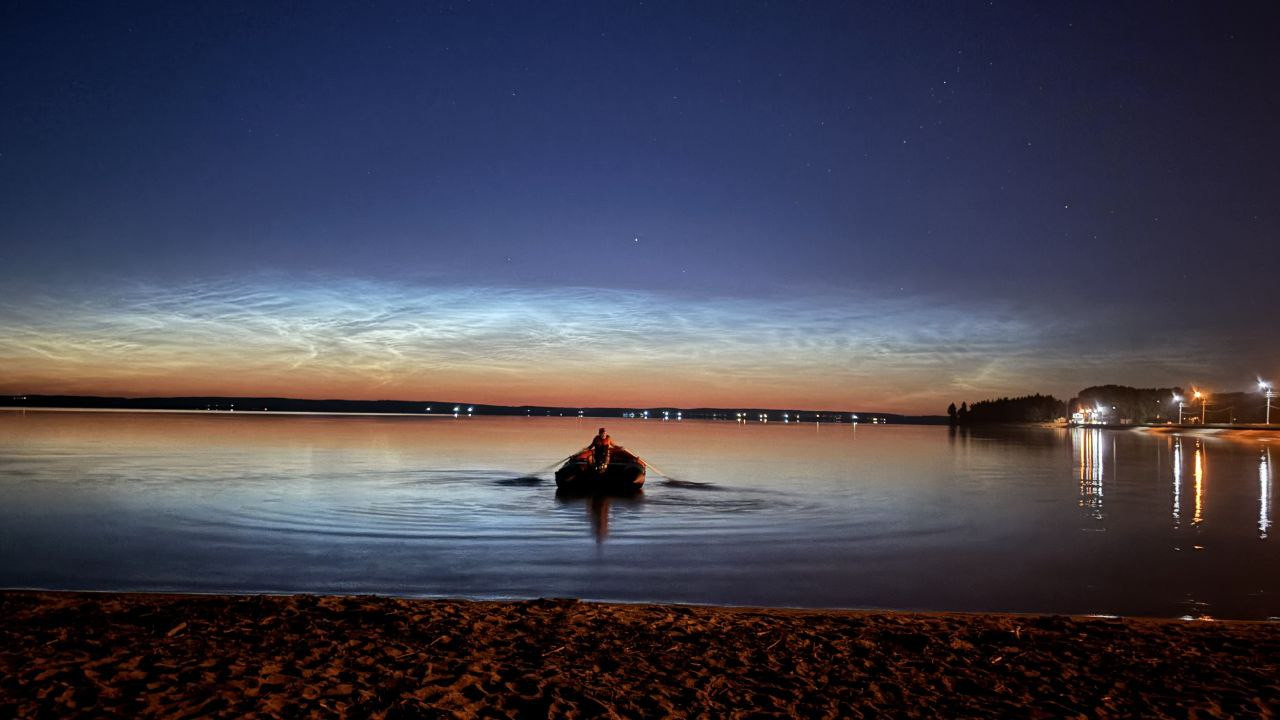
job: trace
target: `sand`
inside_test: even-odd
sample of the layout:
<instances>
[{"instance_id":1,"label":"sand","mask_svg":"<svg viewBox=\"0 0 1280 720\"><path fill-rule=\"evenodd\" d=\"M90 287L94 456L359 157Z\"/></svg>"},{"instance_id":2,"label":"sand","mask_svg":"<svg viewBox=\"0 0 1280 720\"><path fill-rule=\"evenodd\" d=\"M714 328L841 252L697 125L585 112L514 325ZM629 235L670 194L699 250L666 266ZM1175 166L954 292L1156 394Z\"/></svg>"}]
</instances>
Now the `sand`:
<instances>
[{"instance_id":1,"label":"sand","mask_svg":"<svg viewBox=\"0 0 1280 720\"><path fill-rule=\"evenodd\" d=\"M0 592L0 717L639 717L1275 717L1280 707L1280 623L1092 619L1042 616L774 610L681 606L600 604L563 600L485 602L329 596L222 596Z\"/></svg>"},{"instance_id":2,"label":"sand","mask_svg":"<svg viewBox=\"0 0 1280 720\"><path fill-rule=\"evenodd\" d=\"M1270 442L1280 440L1280 428L1248 427L1212 427L1202 428L1186 426L1154 426L1136 428L1151 435L1178 436L1193 438L1212 438L1221 440Z\"/></svg>"}]
</instances>

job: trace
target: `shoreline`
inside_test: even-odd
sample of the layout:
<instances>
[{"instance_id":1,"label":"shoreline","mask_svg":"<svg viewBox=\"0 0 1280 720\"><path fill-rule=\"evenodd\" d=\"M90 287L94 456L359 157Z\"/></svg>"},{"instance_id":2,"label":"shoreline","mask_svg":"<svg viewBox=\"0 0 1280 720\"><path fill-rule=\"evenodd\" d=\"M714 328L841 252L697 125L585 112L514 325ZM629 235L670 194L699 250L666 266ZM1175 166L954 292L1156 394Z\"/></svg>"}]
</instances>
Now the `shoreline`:
<instances>
[{"instance_id":1,"label":"shoreline","mask_svg":"<svg viewBox=\"0 0 1280 720\"><path fill-rule=\"evenodd\" d=\"M346 714L365 717L469 716L520 717L670 716L989 717L1134 716L1274 716L1280 705L1280 622L1191 620L591 603L560 599L521 601L420 600L376 596L148 594L105 592L2 591L0 595L0 715L16 717L66 715L152 717L257 715L271 717Z\"/></svg>"},{"instance_id":2,"label":"shoreline","mask_svg":"<svg viewBox=\"0 0 1280 720\"><path fill-rule=\"evenodd\" d=\"M1115 430L1124 430L1155 435L1162 435L1233 439L1253 439L1268 440L1280 437L1280 425L1248 424L1238 424L1234 425L1216 424L1203 425L1195 424L1148 423L1128 424L1085 423L1074 425L1068 424L1056 426L1069 429L1073 428Z\"/></svg>"},{"instance_id":3,"label":"shoreline","mask_svg":"<svg viewBox=\"0 0 1280 720\"><path fill-rule=\"evenodd\" d=\"M856 424L872 424L946 425L946 416L877 411L754 407L750 405L728 407L665 405L618 406L579 405L569 406L533 404L514 405L432 400L357 400L246 396L130 397L25 394L0 396L0 410L56 409L82 411L104 410L127 411L177 411L234 414L402 415L422 417L497 416L524 417L550 417L655 420L716 420L730 422L753 421L792 421L797 423Z\"/></svg>"}]
</instances>

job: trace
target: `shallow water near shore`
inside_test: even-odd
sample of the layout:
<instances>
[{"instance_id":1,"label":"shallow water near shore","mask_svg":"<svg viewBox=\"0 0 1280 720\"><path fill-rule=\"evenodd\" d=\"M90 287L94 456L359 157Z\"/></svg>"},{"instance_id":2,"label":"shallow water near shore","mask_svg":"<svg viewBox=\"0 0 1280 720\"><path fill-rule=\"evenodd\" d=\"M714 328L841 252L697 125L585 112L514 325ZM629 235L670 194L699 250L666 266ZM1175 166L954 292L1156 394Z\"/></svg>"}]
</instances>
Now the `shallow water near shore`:
<instances>
[{"instance_id":1,"label":"shallow water near shore","mask_svg":"<svg viewBox=\"0 0 1280 720\"><path fill-rule=\"evenodd\" d=\"M1275 441L1090 429L1019 428L954 431L945 427L555 418L38 411L0 411L0 586L47 589L364 593L485 598L567 596L601 600L752 605L1254 618L1280 617L1280 550L1273 532ZM645 492L636 498L557 499L549 465L587 443L598 425L654 465Z\"/></svg>"}]
</instances>

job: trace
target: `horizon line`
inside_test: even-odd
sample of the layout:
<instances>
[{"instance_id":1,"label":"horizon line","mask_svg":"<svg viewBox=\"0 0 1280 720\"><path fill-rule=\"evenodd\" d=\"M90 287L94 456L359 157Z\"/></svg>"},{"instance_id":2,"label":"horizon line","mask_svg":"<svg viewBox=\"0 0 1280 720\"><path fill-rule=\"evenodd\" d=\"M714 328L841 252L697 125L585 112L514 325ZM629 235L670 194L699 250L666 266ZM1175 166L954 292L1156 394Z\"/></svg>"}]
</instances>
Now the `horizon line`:
<instances>
[{"instance_id":1,"label":"horizon line","mask_svg":"<svg viewBox=\"0 0 1280 720\"><path fill-rule=\"evenodd\" d=\"M884 410L812 409L799 406L767 407L746 404L729 406L711 405L686 406L673 404L567 405L527 403L511 404L434 399L416 400L385 398L377 399L313 398L261 395L94 395L72 394L19 393L6 395L10 400L45 399L72 399L92 401L153 402L170 402L195 400L225 402L249 400L306 403L433 405L496 409L585 411L590 410L631 411L639 412L668 410L674 412L756 412L784 414L792 413L825 416L857 415L862 414L909 418L946 418L945 413L923 414ZM452 414L452 410L430 410L434 414ZM20 404L9 407L25 407Z\"/></svg>"}]
</instances>

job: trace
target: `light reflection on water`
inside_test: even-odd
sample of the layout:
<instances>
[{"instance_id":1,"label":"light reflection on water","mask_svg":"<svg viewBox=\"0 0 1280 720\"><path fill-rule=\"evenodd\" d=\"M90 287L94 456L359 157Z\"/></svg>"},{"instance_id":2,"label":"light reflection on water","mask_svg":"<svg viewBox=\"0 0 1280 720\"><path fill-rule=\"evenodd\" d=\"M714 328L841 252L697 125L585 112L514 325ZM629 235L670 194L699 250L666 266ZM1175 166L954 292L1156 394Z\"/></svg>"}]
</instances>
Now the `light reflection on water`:
<instances>
[{"instance_id":1,"label":"light reflection on water","mask_svg":"<svg viewBox=\"0 0 1280 720\"><path fill-rule=\"evenodd\" d=\"M1258 530L1260 539L1267 539L1271 523L1270 514L1272 490L1271 449L1269 445L1261 451L1259 457L1259 509Z\"/></svg>"},{"instance_id":2,"label":"light reflection on water","mask_svg":"<svg viewBox=\"0 0 1280 720\"><path fill-rule=\"evenodd\" d=\"M1073 428L1072 438L1078 449L1078 456L1080 487L1080 495L1079 506L1087 511L1094 520L1102 520L1105 516L1103 508L1105 465L1103 452L1104 444L1103 430L1094 428Z\"/></svg>"},{"instance_id":3,"label":"light reflection on water","mask_svg":"<svg viewBox=\"0 0 1280 720\"><path fill-rule=\"evenodd\" d=\"M675 601L766 605L1258 617L1280 615L1280 551L1270 539L1273 468L1268 442L1097 429L914 427L609 420L609 434L675 477L651 475L643 494L634 498L557 498L548 466L586 443L601 421L572 419L0 411L0 586L97 589L356 592L483 597L573 596L624 601Z\"/></svg>"},{"instance_id":4,"label":"light reflection on water","mask_svg":"<svg viewBox=\"0 0 1280 720\"><path fill-rule=\"evenodd\" d=\"M1197 439L1194 456L1194 512L1192 520L1192 525L1199 525L1203 520L1203 508L1205 468L1205 449L1201 446L1201 442Z\"/></svg>"},{"instance_id":5,"label":"light reflection on water","mask_svg":"<svg viewBox=\"0 0 1280 720\"><path fill-rule=\"evenodd\" d=\"M1182 479L1182 437L1171 438L1172 447L1173 503L1173 518L1175 530L1181 527L1181 505Z\"/></svg>"}]
</instances>

